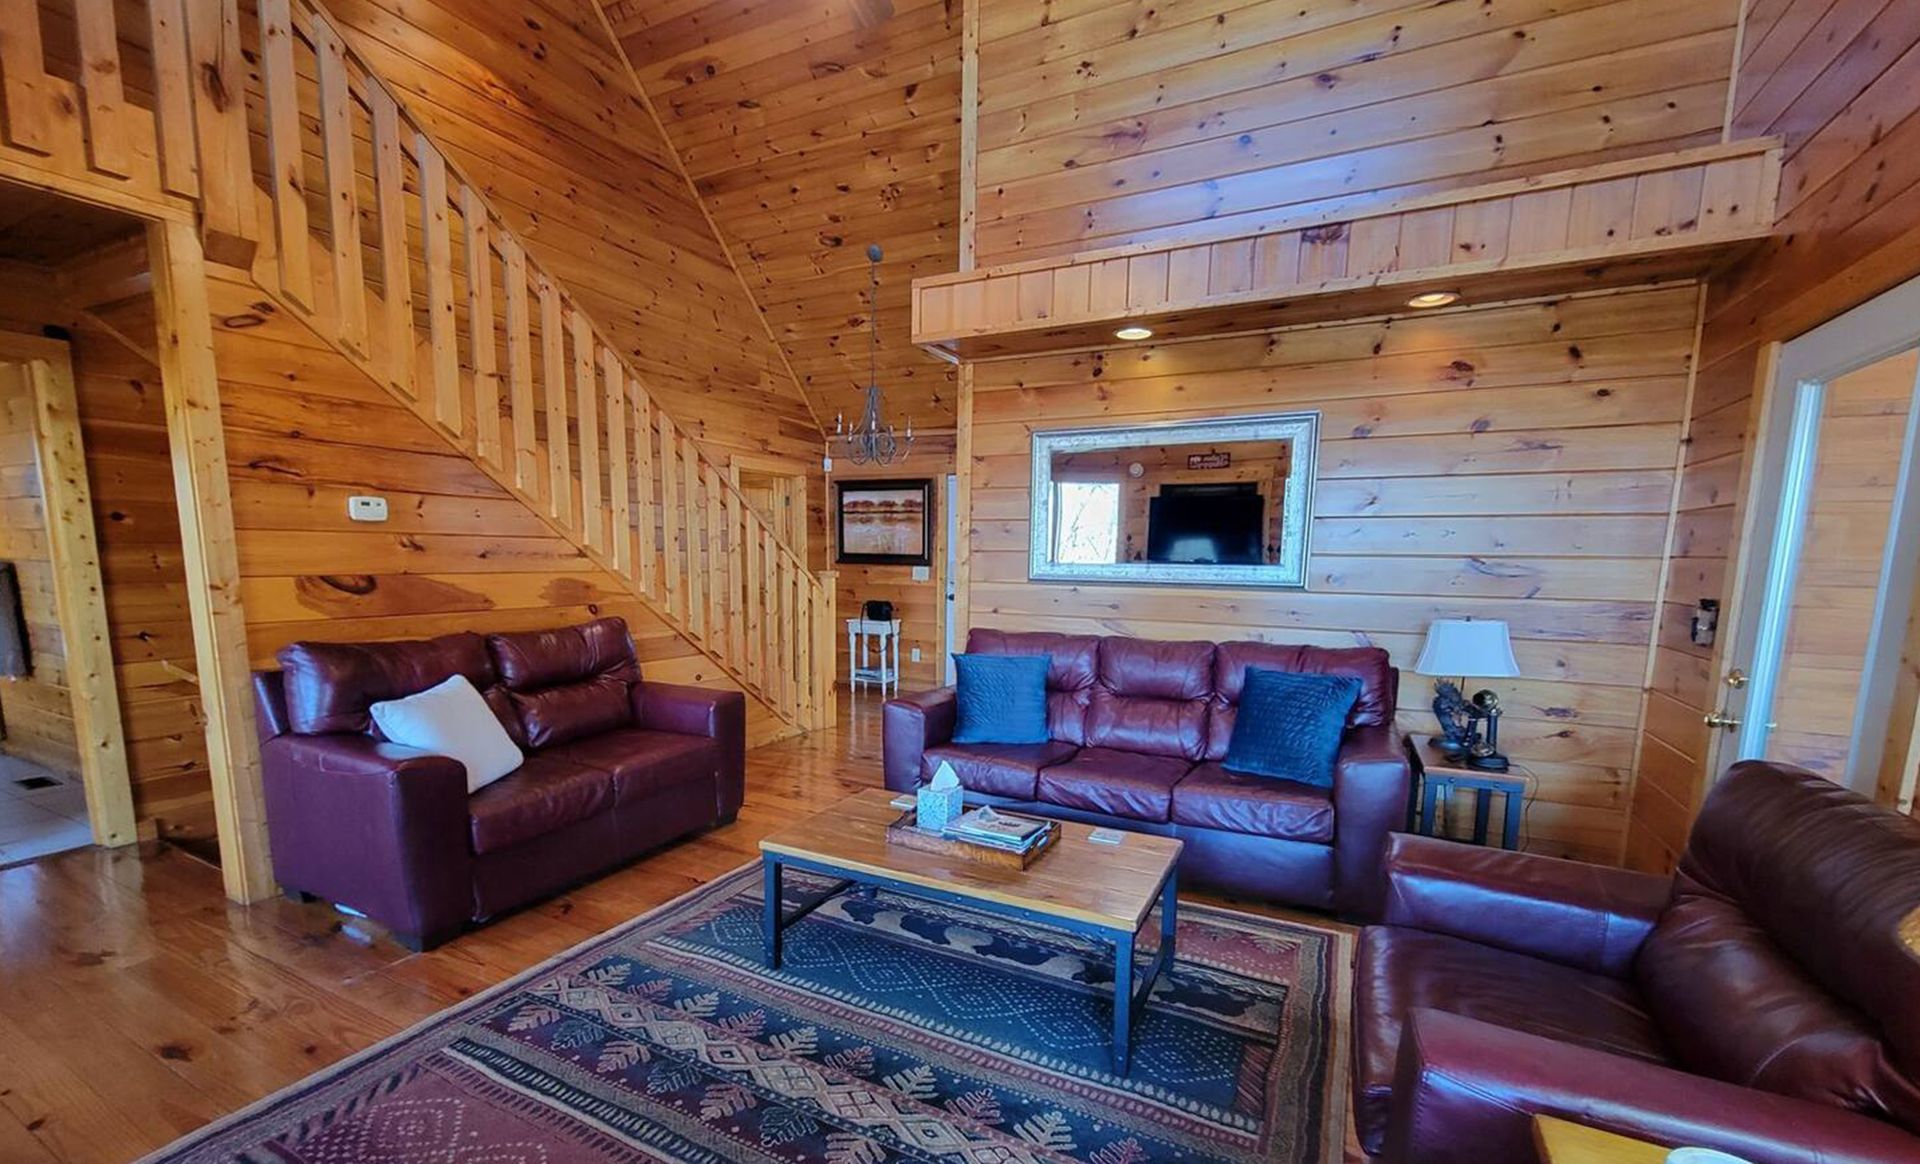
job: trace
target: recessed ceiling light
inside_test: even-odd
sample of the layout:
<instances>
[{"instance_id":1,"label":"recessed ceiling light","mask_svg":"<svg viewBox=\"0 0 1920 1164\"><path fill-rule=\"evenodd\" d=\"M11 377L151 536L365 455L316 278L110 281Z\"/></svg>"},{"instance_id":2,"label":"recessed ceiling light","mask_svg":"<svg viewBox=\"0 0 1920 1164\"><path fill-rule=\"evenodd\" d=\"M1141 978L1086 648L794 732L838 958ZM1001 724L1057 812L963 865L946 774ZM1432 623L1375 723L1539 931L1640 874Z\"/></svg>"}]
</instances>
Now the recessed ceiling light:
<instances>
[{"instance_id":1,"label":"recessed ceiling light","mask_svg":"<svg viewBox=\"0 0 1920 1164\"><path fill-rule=\"evenodd\" d=\"M1150 338L1153 334L1152 330L1146 327L1137 325L1130 325L1118 329L1114 334L1117 339L1128 341L1138 341Z\"/></svg>"},{"instance_id":2,"label":"recessed ceiling light","mask_svg":"<svg viewBox=\"0 0 1920 1164\"><path fill-rule=\"evenodd\" d=\"M1408 302L1408 306L1419 309L1428 309L1449 306L1459 301L1460 297L1459 293L1452 291L1430 291L1413 296Z\"/></svg>"}]
</instances>

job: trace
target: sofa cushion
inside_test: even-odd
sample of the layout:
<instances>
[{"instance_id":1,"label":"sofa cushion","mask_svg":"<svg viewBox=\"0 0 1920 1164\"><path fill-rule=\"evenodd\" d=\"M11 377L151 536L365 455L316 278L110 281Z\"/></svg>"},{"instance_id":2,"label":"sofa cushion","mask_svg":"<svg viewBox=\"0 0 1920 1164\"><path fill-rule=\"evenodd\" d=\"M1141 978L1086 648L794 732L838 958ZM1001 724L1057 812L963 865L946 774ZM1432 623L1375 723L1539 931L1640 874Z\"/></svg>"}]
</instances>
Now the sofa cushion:
<instances>
[{"instance_id":1,"label":"sofa cushion","mask_svg":"<svg viewBox=\"0 0 1920 1164\"><path fill-rule=\"evenodd\" d=\"M1237 719L1238 706L1249 667L1298 673L1350 676L1361 681L1360 693L1347 717L1348 727L1390 725L1395 714L1398 677L1385 650L1375 647L1332 648L1252 642L1220 643L1214 655L1213 687L1206 756L1208 760L1222 760L1226 756Z\"/></svg>"},{"instance_id":2,"label":"sofa cushion","mask_svg":"<svg viewBox=\"0 0 1920 1164\"><path fill-rule=\"evenodd\" d=\"M615 674L631 682L639 678L632 642L623 619L610 617L576 625L545 630L489 635L486 642L504 683L514 691L534 690L603 674Z\"/></svg>"},{"instance_id":3,"label":"sofa cushion","mask_svg":"<svg viewBox=\"0 0 1920 1164\"><path fill-rule=\"evenodd\" d=\"M1410 928L1373 926L1362 931L1355 965L1354 1008L1356 1124L1362 1146L1370 1156L1381 1152L1402 1027L1412 1008L1431 1008L1544 1037L1631 1058L1667 1065L1669 1058L1637 989L1629 982L1448 936Z\"/></svg>"},{"instance_id":4,"label":"sofa cushion","mask_svg":"<svg viewBox=\"0 0 1920 1164\"><path fill-rule=\"evenodd\" d=\"M1854 1110L1920 1131L1920 1087L1894 1063L1880 1033L1857 1011L1822 988L1780 950L1760 926L1729 901L1707 894L1684 892L1671 901L1635 960L1635 975L1676 1058L1690 1071L1744 1086Z\"/></svg>"},{"instance_id":5,"label":"sofa cushion","mask_svg":"<svg viewBox=\"0 0 1920 1164\"><path fill-rule=\"evenodd\" d=\"M723 762L718 742L706 737L638 728L621 728L558 747L551 754L573 763L607 772L612 778L616 804L626 804L674 786L704 783L711 787Z\"/></svg>"},{"instance_id":6,"label":"sofa cushion","mask_svg":"<svg viewBox=\"0 0 1920 1164\"><path fill-rule=\"evenodd\" d=\"M536 749L556 746L628 725L632 722L631 687L641 677L624 620L605 618L579 625L539 631L491 635L485 640L522 726L527 745Z\"/></svg>"},{"instance_id":7,"label":"sofa cushion","mask_svg":"<svg viewBox=\"0 0 1920 1164\"><path fill-rule=\"evenodd\" d=\"M1289 779L1238 774L1227 770L1220 764L1212 762L1197 766L1173 788L1171 820L1178 824L1319 844L1332 844L1334 837L1334 810L1331 789Z\"/></svg>"},{"instance_id":8,"label":"sofa cushion","mask_svg":"<svg viewBox=\"0 0 1920 1164\"><path fill-rule=\"evenodd\" d=\"M296 642L282 649L277 656L282 669L288 728L295 733L368 732L372 726L369 710L372 703L394 700L426 690L459 673L483 693L498 682L497 672L483 638L477 634L461 633L433 639L360 644Z\"/></svg>"},{"instance_id":9,"label":"sofa cushion","mask_svg":"<svg viewBox=\"0 0 1920 1164\"><path fill-rule=\"evenodd\" d=\"M1193 766L1186 759L1102 748L1086 748L1065 763L1043 768L1039 775L1036 799L1052 804L1162 824L1170 819L1173 789Z\"/></svg>"},{"instance_id":10,"label":"sofa cushion","mask_svg":"<svg viewBox=\"0 0 1920 1164\"><path fill-rule=\"evenodd\" d=\"M609 810L614 802L613 777L601 769L587 767L551 753L532 755L517 771L470 796L468 803L473 850L477 854L493 853Z\"/></svg>"},{"instance_id":11,"label":"sofa cushion","mask_svg":"<svg viewBox=\"0 0 1920 1164\"><path fill-rule=\"evenodd\" d=\"M1348 714L1358 694L1359 681L1347 676L1316 675L1249 668L1240 705L1246 714L1238 716L1224 765L1240 773L1290 779L1331 789Z\"/></svg>"},{"instance_id":12,"label":"sofa cushion","mask_svg":"<svg viewBox=\"0 0 1920 1164\"><path fill-rule=\"evenodd\" d=\"M1160 641L1115 637L1100 640L1100 668L1087 719L1087 746L1199 761L1205 754L1208 706L1212 693L1213 644L1195 641Z\"/></svg>"},{"instance_id":13,"label":"sofa cushion","mask_svg":"<svg viewBox=\"0 0 1920 1164\"><path fill-rule=\"evenodd\" d=\"M625 727L632 722L631 685L613 675L602 675L533 692L508 691L508 695L530 747L540 749L553 747Z\"/></svg>"},{"instance_id":14,"label":"sofa cushion","mask_svg":"<svg viewBox=\"0 0 1920 1164\"><path fill-rule=\"evenodd\" d=\"M956 674L956 714L952 742L962 744L1040 744L1049 740L1047 680L1050 662L1046 656L982 655L954 655Z\"/></svg>"},{"instance_id":15,"label":"sofa cushion","mask_svg":"<svg viewBox=\"0 0 1920 1164\"><path fill-rule=\"evenodd\" d=\"M1048 734L1054 740L1084 747L1086 741L1086 718L1097 676L1100 638L1096 636L1059 634L1047 632L1008 632L979 627L969 632L967 652L973 654L1047 656L1050 660L1047 682L1048 698Z\"/></svg>"},{"instance_id":16,"label":"sofa cushion","mask_svg":"<svg viewBox=\"0 0 1920 1164\"><path fill-rule=\"evenodd\" d=\"M494 710L465 677L456 674L434 688L395 700L378 702L368 709L381 734L394 743L459 760L464 769L469 795L509 774L523 762L524 755L495 716Z\"/></svg>"},{"instance_id":17,"label":"sofa cushion","mask_svg":"<svg viewBox=\"0 0 1920 1164\"><path fill-rule=\"evenodd\" d=\"M922 780L930 779L941 762L951 763L964 789L984 794L1024 800L1036 799L1038 777L1041 769L1070 760L1079 751L1074 745L1058 741L1030 745L939 745L926 749L922 758Z\"/></svg>"}]
</instances>

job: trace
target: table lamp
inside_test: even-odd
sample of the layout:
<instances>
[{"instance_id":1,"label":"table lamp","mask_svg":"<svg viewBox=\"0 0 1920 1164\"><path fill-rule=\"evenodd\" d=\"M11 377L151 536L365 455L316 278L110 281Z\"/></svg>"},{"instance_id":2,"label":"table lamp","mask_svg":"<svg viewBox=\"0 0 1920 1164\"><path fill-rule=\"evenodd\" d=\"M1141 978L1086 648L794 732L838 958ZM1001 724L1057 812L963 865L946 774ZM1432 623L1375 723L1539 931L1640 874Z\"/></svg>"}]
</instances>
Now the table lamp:
<instances>
[{"instance_id":1,"label":"table lamp","mask_svg":"<svg viewBox=\"0 0 1920 1164\"><path fill-rule=\"evenodd\" d=\"M1428 676L1461 676L1458 684L1441 677L1436 679L1434 709L1442 734L1432 742L1448 759L1482 771L1507 771L1508 760L1498 752L1497 726L1501 708L1496 692L1480 689L1469 702L1460 694L1466 678L1513 678L1521 675L1510 644L1508 625L1502 620L1440 619L1431 622L1415 671ZM1480 739L1479 722L1486 723L1485 739Z\"/></svg>"}]
</instances>

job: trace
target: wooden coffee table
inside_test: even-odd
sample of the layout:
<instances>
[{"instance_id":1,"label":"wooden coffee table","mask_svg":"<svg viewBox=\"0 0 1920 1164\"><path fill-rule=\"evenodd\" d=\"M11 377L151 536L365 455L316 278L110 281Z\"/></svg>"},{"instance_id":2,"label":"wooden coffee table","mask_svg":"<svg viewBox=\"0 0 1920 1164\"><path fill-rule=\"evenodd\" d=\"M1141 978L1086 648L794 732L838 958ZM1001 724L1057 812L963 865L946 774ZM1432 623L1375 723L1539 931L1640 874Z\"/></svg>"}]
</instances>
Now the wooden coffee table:
<instances>
[{"instance_id":1,"label":"wooden coffee table","mask_svg":"<svg viewBox=\"0 0 1920 1164\"><path fill-rule=\"evenodd\" d=\"M1090 842L1091 826L1062 821L1060 840L1025 870L889 844L885 830L904 810L891 804L899 794L876 788L854 795L830 809L761 840L765 900L763 936L766 965L780 968L784 930L850 884L860 884L1056 927L1110 943L1114 949L1113 1067L1121 1075L1129 1070L1132 1023L1159 975L1174 959L1177 909L1175 866L1184 843L1174 838L1129 832L1119 846ZM789 914L782 907L782 873L790 867L838 879L842 883ZM1135 938L1157 901L1161 907L1160 943L1152 963L1136 974Z\"/></svg>"}]
</instances>

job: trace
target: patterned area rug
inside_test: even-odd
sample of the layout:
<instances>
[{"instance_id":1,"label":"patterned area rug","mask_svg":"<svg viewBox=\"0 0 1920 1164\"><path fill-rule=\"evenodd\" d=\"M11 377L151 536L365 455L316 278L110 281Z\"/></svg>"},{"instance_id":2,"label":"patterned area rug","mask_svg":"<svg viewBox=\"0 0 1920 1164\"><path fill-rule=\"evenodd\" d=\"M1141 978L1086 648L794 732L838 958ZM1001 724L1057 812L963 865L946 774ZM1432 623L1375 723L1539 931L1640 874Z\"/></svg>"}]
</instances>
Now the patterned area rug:
<instances>
[{"instance_id":1,"label":"patterned area rug","mask_svg":"<svg viewBox=\"0 0 1920 1164\"><path fill-rule=\"evenodd\" d=\"M760 963L760 876L750 865L148 1157L151 1162L550 1164L579 1161L816 1164L1213 1161L1336 1162L1346 1127L1345 1005L1349 939L1337 932L1182 903L1177 964L1158 984L1138 1027L1131 1075L1110 1073L1111 969L1108 950L1073 936L884 893L840 892L788 932L784 970L769 974ZM786 893L794 905L826 891L827 883L789 872Z\"/></svg>"}]
</instances>

